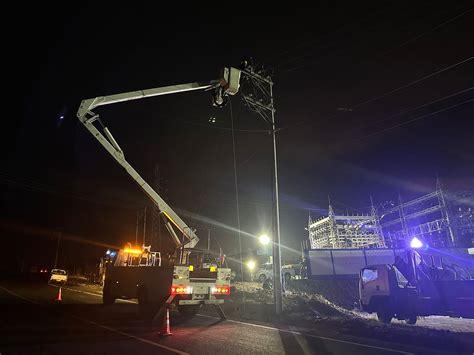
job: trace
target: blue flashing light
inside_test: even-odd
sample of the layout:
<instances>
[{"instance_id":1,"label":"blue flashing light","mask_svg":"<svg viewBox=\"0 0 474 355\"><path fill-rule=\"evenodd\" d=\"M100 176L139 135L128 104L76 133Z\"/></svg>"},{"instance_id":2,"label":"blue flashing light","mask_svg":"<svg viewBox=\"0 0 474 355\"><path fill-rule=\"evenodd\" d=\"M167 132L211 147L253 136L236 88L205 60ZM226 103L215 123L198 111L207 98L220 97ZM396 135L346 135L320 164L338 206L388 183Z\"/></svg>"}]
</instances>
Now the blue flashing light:
<instances>
[{"instance_id":1,"label":"blue flashing light","mask_svg":"<svg viewBox=\"0 0 474 355\"><path fill-rule=\"evenodd\" d=\"M410 244L411 248L418 249L422 247L423 247L423 243L417 238L415 237L411 240Z\"/></svg>"}]
</instances>

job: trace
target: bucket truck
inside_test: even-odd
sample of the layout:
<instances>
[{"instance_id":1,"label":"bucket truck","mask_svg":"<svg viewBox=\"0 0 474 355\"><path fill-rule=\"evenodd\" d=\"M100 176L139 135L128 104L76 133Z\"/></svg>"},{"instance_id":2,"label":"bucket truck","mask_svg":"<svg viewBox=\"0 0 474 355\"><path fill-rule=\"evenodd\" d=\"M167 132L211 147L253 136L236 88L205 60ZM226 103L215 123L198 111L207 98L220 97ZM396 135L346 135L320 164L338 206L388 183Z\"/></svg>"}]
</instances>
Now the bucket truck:
<instances>
[{"instance_id":1,"label":"bucket truck","mask_svg":"<svg viewBox=\"0 0 474 355\"><path fill-rule=\"evenodd\" d=\"M127 101L143 99L158 96L200 90L210 91L213 99L213 105L219 107L225 105L229 95L238 93L240 82L240 70L233 68L225 68L219 79L206 82L197 82L129 92L82 100L77 113L78 119L92 135L139 186L157 207L167 229L176 246L174 254L164 257L160 251L151 251L151 247L138 247L130 245L118 251L113 263L108 265L103 286L103 304L111 304L118 298L138 299L140 311L145 315L153 316L165 304L173 304L182 314L191 315L197 313L202 304L211 304L218 305L224 302L224 298L230 294L231 269L225 267L225 259L194 248L199 240L196 234L143 178L139 174L127 161L122 149L108 128L93 110L98 107Z\"/></svg>"}]
</instances>

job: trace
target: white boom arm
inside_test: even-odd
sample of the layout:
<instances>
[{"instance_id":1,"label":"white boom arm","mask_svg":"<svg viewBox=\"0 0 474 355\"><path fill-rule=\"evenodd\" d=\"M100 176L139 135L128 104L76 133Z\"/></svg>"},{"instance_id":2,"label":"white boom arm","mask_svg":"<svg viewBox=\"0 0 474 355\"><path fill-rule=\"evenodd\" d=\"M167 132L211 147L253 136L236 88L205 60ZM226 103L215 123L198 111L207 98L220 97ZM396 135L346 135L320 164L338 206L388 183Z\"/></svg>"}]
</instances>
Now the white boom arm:
<instances>
[{"instance_id":1,"label":"white boom arm","mask_svg":"<svg viewBox=\"0 0 474 355\"><path fill-rule=\"evenodd\" d=\"M124 153L106 126L103 125L99 118L99 115L91 111L97 107L122 102L169 94L178 93L196 90L214 90L215 99L215 104L219 105L222 101L225 95L233 95L237 93L239 88L240 74L240 70L233 68L225 68L221 79L202 83L197 82L130 92L106 96L97 97L92 99L86 99L82 101L78 111L77 116L81 122L89 131L110 154L128 173L142 189L158 208L167 228L171 235L177 247L193 248L198 243L199 239L192 229L184 222L158 194L138 173L125 159ZM181 241L173 227L177 228L183 237ZM95 122L99 122L102 129L102 133L94 124Z\"/></svg>"}]
</instances>

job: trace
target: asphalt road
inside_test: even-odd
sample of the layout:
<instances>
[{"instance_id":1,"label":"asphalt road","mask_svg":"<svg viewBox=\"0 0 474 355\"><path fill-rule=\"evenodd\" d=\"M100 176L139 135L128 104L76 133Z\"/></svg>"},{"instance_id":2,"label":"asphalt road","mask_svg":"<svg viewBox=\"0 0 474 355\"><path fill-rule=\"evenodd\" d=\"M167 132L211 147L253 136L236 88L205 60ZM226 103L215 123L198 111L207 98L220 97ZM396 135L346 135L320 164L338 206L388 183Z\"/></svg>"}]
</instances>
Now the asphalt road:
<instances>
[{"instance_id":1,"label":"asphalt road","mask_svg":"<svg viewBox=\"0 0 474 355\"><path fill-rule=\"evenodd\" d=\"M419 348L397 344L382 342L367 338L351 338L331 337L326 334L319 334L310 329L285 328L268 325L247 323L233 320L221 320L208 314L198 315L191 319L185 319L171 311L171 326L172 336L164 337L159 335L159 325L141 320L137 314L137 305L132 301L120 301L113 305L105 307L101 304L101 296L95 293L62 287L62 302L54 302L58 289L43 282L16 282L0 282L0 354L166 354L338 354L436 354L435 349Z\"/></svg>"}]
</instances>

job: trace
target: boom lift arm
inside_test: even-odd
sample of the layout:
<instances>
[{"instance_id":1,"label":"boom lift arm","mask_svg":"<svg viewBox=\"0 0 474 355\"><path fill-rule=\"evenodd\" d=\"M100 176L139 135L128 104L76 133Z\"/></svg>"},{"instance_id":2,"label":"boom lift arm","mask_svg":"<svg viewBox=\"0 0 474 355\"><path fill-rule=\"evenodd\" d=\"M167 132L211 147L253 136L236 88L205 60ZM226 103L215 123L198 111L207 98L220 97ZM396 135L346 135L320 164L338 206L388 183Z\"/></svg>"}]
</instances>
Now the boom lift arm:
<instances>
[{"instance_id":1,"label":"boom lift arm","mask_svg":"<svg viewBox=\"0 0 474 355\"><path fill-rule=\"evenodd\" d=\"M167 228L171 235L175 243L177 248L193 248L198 243L199 239L195 233L171 208L159 195L139 174L126 160L123 151L109 130L101 121L98 114L92 111L96 107L134 100L142 99L151 97L190 91L202 90L211 91L215 106L222 106L225 102L226 96L236 94L239 88L240 74L240 70L233 68L225 68L222 77L218 80L214 80L207 82L198 82L129 92L107 96L102 96L90 99L86 99L82 101L77 113L78 119L109 153L126 171L158 208ZM182 234L183 240L179 238L173 226ZM96 122L100 123L98 128Z\"/></svg>"}]
</instances>

